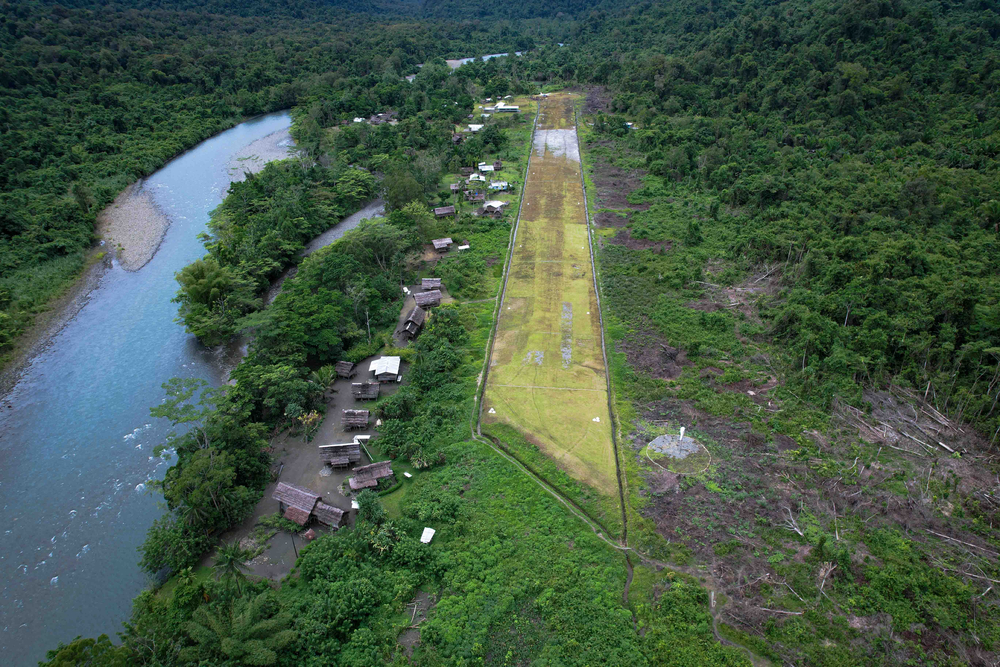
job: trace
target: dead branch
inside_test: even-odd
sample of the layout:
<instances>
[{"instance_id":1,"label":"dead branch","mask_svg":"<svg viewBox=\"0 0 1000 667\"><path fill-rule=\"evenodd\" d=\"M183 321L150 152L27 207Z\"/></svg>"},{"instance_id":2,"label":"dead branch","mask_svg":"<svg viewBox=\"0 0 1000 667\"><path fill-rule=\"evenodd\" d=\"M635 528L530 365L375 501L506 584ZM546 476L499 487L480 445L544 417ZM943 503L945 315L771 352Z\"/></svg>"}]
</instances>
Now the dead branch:
<instances>
[{"instance_id":1,"label":"dead branch","mask_svg":"<svg viewBox=\"0 0 1000 667\"><path fill-rule=\"evenodd\" d=\"M792 515L790 508L786 507L781 508L788 512L788 519L782 525L788 530L796 533L800 536L804 537L804 533L799 526L796 519Z\"/></svg>"},{"instance_id":2,"label":"dead branch","mask_svg":"<svg viewBox=\"0 0 1000 667\"><path fill-rule=\"evenodd\" d=\"M769 612L782 614L793 615L802 615L804 612L792 612L772 609L760 607L755 607L758 609Z\"/></svg>"},{"instance_id":3,"label":"dead branch","mask_svg":"<svg viewBox=\"0 0 1000 667\"><path fill-rule=\"evenodd\" d=\"M985 548L974 544L962 541L934 531L929 529L925 529L926 532L949 541L955 542L970 547L984 551L995 556L1000 556L997 552Z\"/></svg>"}]
</instances>

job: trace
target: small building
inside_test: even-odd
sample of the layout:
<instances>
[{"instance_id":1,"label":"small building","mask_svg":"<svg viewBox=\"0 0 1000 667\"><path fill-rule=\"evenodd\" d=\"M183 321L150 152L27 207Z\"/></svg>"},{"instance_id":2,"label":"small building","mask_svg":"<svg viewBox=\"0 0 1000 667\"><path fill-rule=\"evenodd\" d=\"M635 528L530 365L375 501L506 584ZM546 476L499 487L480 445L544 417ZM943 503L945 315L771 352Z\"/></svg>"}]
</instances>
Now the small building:
<instances>
[{"instance_id":1,"label":"small building","mask_svg":"<svg viewBox=\"0 0 1000 667\"><path fill-rule=\"evenodd\" d=\"M450 184L450 190L452 194L457 194L462 190L463 184L461 183L452 183L454 184Z\"/></svg>"},{"instance_id":2,"label":"small building","mask_svg":"<svg viewBox=\"0 0 1000 667\"><path fill-rule=\"evenodd\" d=\"M414 293L414 298L416 302L417 306L424 309L440 305L442 296L440 290L431 290L423 292Z\"/></svg>"},{"instance_id":3,"label":"small building","mask_svg":"<svg viewBox=\"0 0 1000 667\"><path fill-rule=\"evenodd\" d=\"M345 512L339 508L327 504L321 501L318 501L313 511L313 514L319 522L332 528L337 529L341 527Z\"/></svg>"},{"instance_id":4,"label":"small building","mask_svg":"<svg viewBox=\"0 0 1000 667\"><path fill-rule=\"evenodd\" d=\"M353 120L354 123L364 123L365 121L365 119L360 117L354 117Z\"/></svg>"},{"instance_id":5,"label":"small building","mask_svg":"<svg viewBox=\"0 0 1000 667\"><path fill-rule=\"evenodd\" d=\"M421 288L423 291L436 290L434 289L440 290L442 283L442 278L423 278L421 281Z\"/></svg>"},{"instance_id":6,"label":"small building","mask_svg":"<svg viewBox=\"0 0 1000 667\"><path fill-rule=\"evenodd\" d=\"M456 209L454 205L449 205L449 206L433 208L433 212L437 218L450 217L454 216L456 213Z\"/></svg>"},{"instance_id":7,"label":"small building","mask_svg":"<svg viewBox=\"0 0 1000 667\"><path fill-rule=\"evenodd\" d=\"M301 526L305 525L311 516L317 503L321 499L320 495L308 489L281 482L277 486L272 495L272 499L279 501L279 512L287 519L292 521Z\"/></svg>"},{"instance_id":8,"label":"small building","mask_svg":"<svg viewBox=\"0 0 1000 667\"><path fill-rule=\"evenodd\" d=\"M364 429L368 427L369 419L370 414L368 410L348 409L344 409L342 417L342 426L345 430Z\"/></svg>"},{"instance_id":9,"label":"small building","mask_svg":"<svg viewBox=\"0 0 1000 667\"><path fill-rule=\"evenodd\" d=\"M473 173L467 178L467 183L480 182L485 183L487 179L482 175L477 173Z\"/></svg>"},{"instance_id":10,"label":"small building","mask_svg":"<svg viewBox=\"0 0 1000 667\"><path fill-rule=\"evenodd\" d=\"M509 182L500 180L502 181L490 181L488 188L492 191L508 191L510 188Z\"/></svg>"},{"instance_id":11,"label":"small building","mask_svg":"<svg viewBox=\"0 0 1000 667\"><path fill-rule=\"evenodd\" d=\"M450 246L453 242L451 238L444 238L432 240L432 244L437 252L442 253L447 252Z\"/></svg>"},{"instance_id":12,"label":"small building","mask_svg":"<svg viewBox=\"0 0 1000 667\"><path fill-rule=\"evenodd\" d=\"M519 107L515 105L510 105L503 102L498 102L495 107L496 112L519 113Z\"/></svg>"},{"instance_id":13,"label":"small building","mask_svg":"<svg viewBox=\"0 0 1000 667\"><path fill-rule=\"evenodd\" d=\"M367 382L356 383L352 383L352 394L355 400L375 400L379 397L380 385L378 382Z\"/></svg>"},{"instance_id":14,"label":"small building","mask_svg":"<svg viewBox=\"0 0 1000 667\"><path fill-rule=\"evenodd\" d=\"M478 169L482 172L488 173L489 172L493 172L494 170L493 166L489 164L481 164Z\"/></svg>"},{"instance_id":15,"label":"small building","mask_svg":"<svg viewBox=\"0 0 1000 667\"><path fill-rule=\"evenodd\" d=\"M473 133L476 133L481 130L484 126L483 124L469 124L468 127L469 131Z\"/></svg>"},{"instance_id":16,"label":"small building","mask_svg":"<svg viewBox=\"0 0 1000 667\"><path fill-rule=\"evenodd\" d=\"M338 361L335 367L336 372L338 377L345 378L350 378L356 375L357 371L354 363L347 361Z\"/></svg>"},{"instance_id":17,"label":"small building","mask_svg":"<svg viewBox=\"0 0 1000 667\"><path fill-rule=\"evenodd\" d=\"M393 477L394 474L392 470L390 461L381 461L364 466L358 467L355 471L355 475L349 479L349 485L352 491L357 491L363 489L376 487L381 479Z\"/></svg>"},{"instance_id":18,"label":"small building","mask_svg":"<svg viewBox=\"0 0 1000 667\"><path fill-rule=\"evenodd\" d=\"M456 145L461 144L465 138L462 134L456 133L451 136L452 143Z\"/></svg>"},{"instance_id":19,"label":"small building","mask_svg":"<svg viewBox=\"0 0 1000 667\"><path fill-rule=\"evenodd\" d=\"M410 312L407 317L403 327L403 332L407 338L412 339L417 336L425 321L426 317L426 311L419 306L415 306Z\"/></svg>"},{"instance_id":20,"label":"small building","mask_svg":"<svg viewBox=\"0 0 1000 667\"><path fill-rule=\"evenodd\" d=\"M484 213L495 217L502 214L507 203L499 200L492 200L485 203L483 207Z\"/></svg>"},{"instance_id":21,"label":"small building","mask_svg":"<svg viewBox=\"0 0 1000 667\"><path fill-rule=\"evenodd\" d=\"M318 446L321 462L332 467L337 468L349 467L351 465L360 462L360 445L358 442L323 445Z\"/></svg>"},{"instance_id":22,"label":"small building","mask_svg":"<svg viewBox=\"0 0 1000 667\"><path fill-rule=\"evenodd\" d=\"M465 197L466 201L473 202L481 202L485 201L485 194L481 192L469 191L465 191Z\"/></svg>"},{"instance_id":23,"label":"small building","mask_svg":"<svg viewBox=\"0 0 1000 667\"><path fill-rule=\"evenodd\" d=\"M399 374L400 356L384 356L371 362L369 371L375 374L375 379L380 382L395 382Z\"/></svg>"},{"instance_id":24,"label":"small building","mask_svg":"<svg viewBox=\"0 0 1000 667\"><path fill-rule=\"evenodd\" d=\"M493 166L495 171L498 171L502 169L502 160L498 159L494 161Z\"/></svg>"},{"instance_id":25,"label":"small building","mask_svg":"<svg viewBox=\"0 0 1000 667\"><path fill-rule=\"evenodd\" d=\"M473 174L475 170L471 167L461 167L459 171L461 175L466 176Z\"/></svg>"}]
</instances>

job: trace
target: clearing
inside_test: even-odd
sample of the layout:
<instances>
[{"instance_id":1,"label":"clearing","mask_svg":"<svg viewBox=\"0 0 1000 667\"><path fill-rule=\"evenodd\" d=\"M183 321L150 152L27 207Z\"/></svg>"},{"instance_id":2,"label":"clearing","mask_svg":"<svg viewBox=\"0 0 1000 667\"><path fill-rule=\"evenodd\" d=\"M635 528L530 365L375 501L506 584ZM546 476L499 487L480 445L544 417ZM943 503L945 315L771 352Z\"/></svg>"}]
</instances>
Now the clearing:
<instances>
[{"instance_id":1,"label":"clearing","mask_svg":"<svg viewBox=\"0 0 1000 667\"><path fill-rule=\"evenodd\" d=\"M604 361L601 346L600 319L593 278L577 136L573 116L574 95L553 94L541 102L530 165L488 377L483 418L485 423L500 422L512 425L577 478L606 493L616 494L617 486Z\"/></svg>"}]
</instances>

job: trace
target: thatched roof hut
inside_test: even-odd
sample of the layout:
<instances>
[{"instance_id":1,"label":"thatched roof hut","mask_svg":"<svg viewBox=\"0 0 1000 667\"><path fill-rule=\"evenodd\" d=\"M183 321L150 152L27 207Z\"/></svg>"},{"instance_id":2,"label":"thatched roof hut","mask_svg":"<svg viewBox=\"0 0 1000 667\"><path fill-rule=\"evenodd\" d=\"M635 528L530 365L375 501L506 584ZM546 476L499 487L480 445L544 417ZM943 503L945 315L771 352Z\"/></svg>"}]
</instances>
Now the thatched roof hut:
<instances>
[{"instance_id":1,"label":"thatched roof hut","mask_svg":"<svg viewBox=\"0 0 1000 667\"><path fill-rule=\"evenodd\" d=\"M438 218L454 216L456 212L455 206L449 205L450 206L438 207L434 208L433 211L436 217Z\"/></svg>"},{"instance_id":2,"label":"thatched roof hut","mask_svg":"<svg viewBox=\"0 0 1000 667\"><path fill-rule=\"evenodd\" d=\"M271 498L279 501L279 510L283 507L287 507L284 512L284 517L300 525L305 525L308 521L316 504L320 499L320 495L310 490L283 482L278 484Z\"/></svg>"},{"instance_id":3,"label":"thatched roof hut","mask_svg":"<svg viewBox=\"0 0 1000 667\"><path fill-rule=\"evenodd\" d=\"M360 429L367 428L369 421L369 410L344 409L342 419L342 426L345 430Z\"/></svg>"},{"instance_id":4,"label":"thatched roof hut","mask_svg":"<svg viewBox=\"0 0 1000 667\"><path fill-rule=\"evenodd\" d=\"M338 361L335 367L338 377L347 378L353 377L357 371L354 363L347 361Z\"/></svg>"},{"instance_id":5,"label":"thatched roof hut","mask_svg":"<svg viewBox=\"0 0 1000 667\"><path fill-rule=\"evenodd\" d=\"M485 201L485 193L472 191L465 191L465 199L470 202L476 202Z\"/></svg>"},{"instance_id":6,"label":"thatched roof hut","mask_svg":"<svg viewBox=\"0 0 1000 667\"><path fill-rule=\"evenodd\" d=\"M414 298L417 305L422 308L426 309L426 308L440 305L442 296L440 290L431 290L424 292L418 292L414 293Z\"/></svg>"},{"instance_id":7,"label":"thatched roof hut","mask_svg":"<svg viewBox=\"0 0 1000 667\"><path fill-rule=\"evenodd\" d=\"M393 476L390 461L381 461L360 467L355 470L355 475L349 479L349 485L351 489L356 491L366 488L372 488L378 485L378 480Z\"/></svg>"},{"instance_id":8,"label":"thatched roof hut","mask_svg":"<svg viewBox=\"0 0 1000 667\"><path fill-rule=\"evenodd\" d=\"M433 290L437 289L438 291L442 285L442 278L423 278L421 281L421 287L423 291Z\"/></svg>"},{"instance_id":9,"label":"thatched roof hut","mask_svg":"<svg viewBox=\"0 0 1000 667\"><path fill-rule=\"evenodd\" d=\"M377 382L369 382L356 383L352 383L352 393L355 400L375 400L379 397L380 389L380 384Z\"/></svg>"},{"instance_id":10,"label":"thatched roof hut","mask_svg":"<svg viewBox=\"0 0 1000 667\"><path fill-rule=\"evenodd\" d=\"M341 526L345 512L339 508L332 506L320 501L316 506L313 513L318 521L323 524L333 528L338 528Z\"/></svg>"},{"instance_id":11,"label":"thatched roof hut","mask_svg":"<svg viewBox=\"0 0 1000 667\"><path fill-rule=\"evenodd\" d=\"M326 464L336 468L341 467L347 467L360 461L360 444L356 442L350 443L322 445L318 447L321 461Z\"/></svg>"},{"instance_id":12,"label":"thatched roof hut","mask_svg":"<svg viewBox=\"0 0 1000 667\"><path fill-rule=\"evenodd\" d=\"M448 248L453 242L451 238L433 239L432 243L436 251L441 252L447 252Z\"/></svg>"},{"instance_id":13,"label":"thatched roof hut","mask_svg":"<svg viewBox=\"0 0 1000 667\"><path fill-rule=\"evenodd\" d=\"M403 327L404 333L411 339L417 335L425 322L426 315L426 311L419 306L415 306L410 312L407 317Z\"/></svg>"}]
</instances>

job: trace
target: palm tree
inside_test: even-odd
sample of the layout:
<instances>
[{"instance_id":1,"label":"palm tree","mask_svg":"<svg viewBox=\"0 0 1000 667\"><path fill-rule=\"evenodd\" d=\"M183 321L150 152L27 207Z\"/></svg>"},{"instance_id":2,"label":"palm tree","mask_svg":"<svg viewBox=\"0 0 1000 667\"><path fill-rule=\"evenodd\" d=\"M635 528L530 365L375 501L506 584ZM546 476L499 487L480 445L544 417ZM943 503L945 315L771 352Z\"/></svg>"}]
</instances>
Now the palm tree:
<instances>
[{"instance_id":1,"label":"palm tree","mask_svg":"<svg viewBox=\"0 0 1000 667\"><path fill-rule=\"evenodd\" d=\"M220 546L213 569L218 580L224 581L227 585L236 584L237 592L241 595L241 584L246 578L247 561L254 557L254 552L240 547L238 541Z\"/></svg>"},{"instance_id":2,"label":"palm tree","mask_svg":"<svg viewBox=\"0 0 1000 667\"><path fill-rule=\"evenodd\" d=\"M278 657L277 652L295 640L296 634L291 628L292 618L290 614L283 611L279 602L269 591L252 598L239 598L230 603L218 606L204 605L197 608L185 628L194 645L181 650L180 659L194 663L217 664L224 662L246 665L263 666L276 664Z\"/></svg>"},{"instance_id":3,"label":"palm tree","mask_svg":"<svg viewBox=\"0 0 1000 667\"><path fill-rule=\"evenodd\" d=\"M337 378L335 367L332 365L325 365L310 374L309 380L322 388L324 400L326 399L327 393Z\"/></svg>"},{"instance_id":4,"label":"palm tree","mask_svg":"<svg viewBox=\"0 0 1000 667\"><path fill-rule=\"evenodd\" d=\"M995 200L991 200L981 205L981 209L986 221L993 224L995 231L1000 231L1000 201Z\"/></svg>"}]
</instances>

